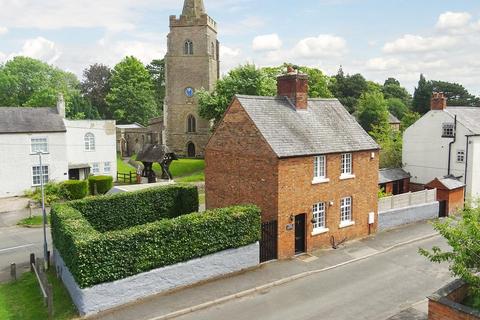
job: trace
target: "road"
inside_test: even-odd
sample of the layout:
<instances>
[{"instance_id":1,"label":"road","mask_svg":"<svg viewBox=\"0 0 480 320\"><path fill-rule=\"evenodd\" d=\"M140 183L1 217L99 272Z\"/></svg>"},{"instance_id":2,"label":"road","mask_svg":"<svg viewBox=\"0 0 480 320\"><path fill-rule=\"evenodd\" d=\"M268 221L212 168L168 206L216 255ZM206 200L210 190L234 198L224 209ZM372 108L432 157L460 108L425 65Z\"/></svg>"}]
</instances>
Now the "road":
<instances>
[{"instance_id":1,"label":"road","mask_svg":"<svg viewBox=\"0 0 480 320\"><path fill-rule=\"evenodd\" d=\"M231 301L221 305L176 318L178 320L248 320L256 319L269 320L279 319L292 320L316 320L320 319L335 320L367 320L383 320L416 303L440 288L451 279L446 264L433 264L418 254L418 247L430 248L434 246L447 247L444 241L439 237L402 247L364 260L292 282L248 297Z\"/></svg>"},{"instance_id":2,"label":"road","mask_svg":"<svg viewBox=\"0 0 480 320\"><path fill-rule=\"evenodd\" d=\"M28 270L29 256L32 252L39 256L43 256L43 228L37 228L5 227L0 227L0 282L6 281L10 279L10 263L15 262L19 271ZM47 235L50 246L50 230L47 228Z\"/></svg>"}]
</instances>

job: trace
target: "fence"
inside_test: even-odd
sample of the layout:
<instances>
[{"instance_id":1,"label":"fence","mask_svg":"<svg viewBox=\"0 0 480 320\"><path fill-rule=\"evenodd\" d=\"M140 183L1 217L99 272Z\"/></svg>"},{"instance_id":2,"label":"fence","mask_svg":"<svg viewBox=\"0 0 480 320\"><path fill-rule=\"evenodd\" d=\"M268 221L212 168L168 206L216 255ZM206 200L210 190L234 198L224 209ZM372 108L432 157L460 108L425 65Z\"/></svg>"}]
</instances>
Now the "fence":
<instances>
[{"instance_id":1,"label":"fence","mask_svg":"<svg viewBox=\"0 0 480 320\"><path fill-rule=\"evenodd\" d=\"M35 260L35 255L32 253L30 256L30 268L32 272L34 272L38 282L42 296L44 300L44 303L48 309L48 315L49 319L53 319L54 312L53 305L53 286L48 282L46 272L44 258L36 258ZM48 266L50 259L49 256L50 256L49 252L47 256L48 260Z\"/></svg>"},{"instance_id":2,"label":"fence","mask_svg":"<svg viewBox=\"0 0 480 320\"><path fill-rule=\"evenodd\" d=\"M136 183L136 172L122 173L117 172L117 181L120 182L128 184L131 184Z\"/></svg>"},{"instance_id":3,"label":"fence","mask_svg":"<svg viewBox=\"0 0 480 320\"><path fill-rule=\"evenodd\" d=\"M431 190L425 190L417 192L411 193L411 192L394 196L379 199L378 208L378 212L384 212L389 210L406 208L408 207L420 205L435 202L437 197L437 192L436 188Z\"/></svg>"}]
</instances>

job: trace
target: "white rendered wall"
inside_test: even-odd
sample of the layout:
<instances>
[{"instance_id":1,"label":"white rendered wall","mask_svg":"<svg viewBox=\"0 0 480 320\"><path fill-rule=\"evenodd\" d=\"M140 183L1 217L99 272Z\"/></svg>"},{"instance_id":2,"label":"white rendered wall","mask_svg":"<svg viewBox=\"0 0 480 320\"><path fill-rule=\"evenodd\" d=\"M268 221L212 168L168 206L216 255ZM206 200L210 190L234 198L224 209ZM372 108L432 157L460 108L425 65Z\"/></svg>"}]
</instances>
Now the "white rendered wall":
<instances>
[{"instance_id":1,"label":"white rendered wall","mask_svg":"<svg viewBox=\"0 0 480 320\"><path fill-rule=\"evenodd\" d=\"M467 171L467 178L466 195L469 200L473 200L480 199L480 137L470 137L469 141L470 141L469 145L468 156L469 159Z\"/></svg>"},{"instance_id":2,"label":"white rendered wall","mask_svg":"<svg viewBox=\"0 0 480 320\"><path fill-rule=\"evenodd\" d=\"M0 134L0 197L10 197L23 195L25 190L32 189L33 180L32 166L39 165L38 155L31 154L31 138L47 138L48 142L48 154L43 155L43 164L48 165L49 171L49 179L58 182L68 179L68 163L66 158L67 154L66 149L65 133L41 133L37 134Z\"/></svg>"},{"instance_id":3,"label":"white rendered wall","mask_svg":"<svg viewBox=\"0 0 480 320\"><path fill-rule=\"evenodd\" d=\"M68 161L70 165L88 164L92 167L94 163L99 163L100 172L96 175L111 175L115 180L117 171L116 162L116 132L115 121L91 120L64 120L67 131L67 146L68 144L67 155ZM92 133L95 137L95 151L86 151L85 148L84 138L87 133ZM110 172L106 173L104 169L105 162L110 162ZM92 168L89 173L93 173Z\"/></svg>"}]
</instances>

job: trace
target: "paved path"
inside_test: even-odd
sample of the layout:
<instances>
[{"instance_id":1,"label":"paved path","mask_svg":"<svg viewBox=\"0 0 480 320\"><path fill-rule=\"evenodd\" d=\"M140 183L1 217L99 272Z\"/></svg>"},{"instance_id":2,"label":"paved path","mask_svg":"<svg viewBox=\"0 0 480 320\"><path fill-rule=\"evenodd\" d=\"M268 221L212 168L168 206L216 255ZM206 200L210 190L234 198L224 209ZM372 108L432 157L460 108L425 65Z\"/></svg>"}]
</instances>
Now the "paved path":
<instances>
[{"instance_id":1,"label":"paved path","mask_svg":"<svg viewBox=\"0 0 480 320\"><path fill-rule=\"evenodd\" d=\"M302 258L265 264L255 270L231 277L210 282L164 295L159 295L98 316L97 319L113 319L117 320L130 319L154 319L181 310L270 283L294 275L324 268L372 254L378 254L369 258L269 289L242 299L238 299L187 315L178 319L312 319L376 319L383 320L398 313L424 298L444 285L449 278L447 265L433 265L417 254L418 246L429 248L433 245L445 245L438 235L422 242L407 245L382 253L386 249L396 244L435 233L430 224L420 223L378 234L364 240L351 242L339 250L323 250Z\"/></svg>"}]
</instances>

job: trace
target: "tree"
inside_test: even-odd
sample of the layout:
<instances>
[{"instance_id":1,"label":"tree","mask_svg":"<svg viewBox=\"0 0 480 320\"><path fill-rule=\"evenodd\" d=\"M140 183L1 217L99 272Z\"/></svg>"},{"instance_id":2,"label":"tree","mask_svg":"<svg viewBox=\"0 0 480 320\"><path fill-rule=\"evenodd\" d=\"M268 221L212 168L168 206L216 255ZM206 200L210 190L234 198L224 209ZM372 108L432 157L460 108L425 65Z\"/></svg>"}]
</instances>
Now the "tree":
<instances>
[{"instance_id":1,"label":"tree","mask_svg":"<svg viewBox=\"0 0 480 320\"><path fill-rule=\"evenodd\" d=\"M419 113L408 111L410 112L405 113L402 119L401 118L401 123L400 128L402 132L412 125L421 118L421 115Z\"/></svg>"},{"instance_id":2,"label":"tree","mask_svg":"<svg viewBox=\"0 0 480 320\"><path fill-rule=\"evenodd\" d=\"M380 126L388 123L388 111L386 102L383 97L383 94L379 92L373 92L371 93L364 93L358 101L358 111L357 109L358 120L362 127L368 132L372 130L374 126Z\"/></svg>"},{"instance_id":3,"label":"tree","mask_svg":"<svg viewBox=\"0 0 480 320\"><path fill-rule=\"evenodd\" d=\"M433 86L431 82L426 80L426 79L422 73L419 80L418 85L415 89L412 104L413 111L414 111L422 115L426 113L430 110L430 103L433 91Z\"/></svg>"},{"instance_id":4,"label":"tree","mask_svg":"<svg viewBox=\"0 0 480 320\"><path fill-rule=\"evenodd\" d=\"M81 84L81 90L85 98L89 100L90 104L94 106L98 111L98 112L103 119L112 119L113 113L108 108L106 101L106 97L110 89L110 85L109 83L112 73L111 69L107 66L102 64L93 64L83 71L84 78Z\"/></svg>"},{"instance_id":5,"label":"tree","mask_svg":"<svg viewBox=\"0 0 480 320\"><path fill-rule=\"evenodd\" d=\"M389 112L399 119L401 120L404 116L406 113L410 111L409 109L400 98L387 98L386 101L388 108Z\"/></svg>"},{"instance_id":6,"label":"tree","mask_svg":"<svg viewBox=\"0 0 480 320\"><path fill-rule=\"evenodd\" d=\"M395 98L401 100L406 107L410 106L412 98L410 94L405 88L401 86L399 81L394 78L388 78L385 82L382 88L382 91L384 95L385 99L391 99Z\"/></svg>"},{"instance_id":7,"label":"tree","mask_svg":"<svg viewBox=\"0 0 480 320\"><path fill-rule=\"evenodd\" d=\"M367 92L369 88L368 84L364 77L360 74L350 75L345 75L341 66L337 74L333 77L329 88L335 97L347 108L350 113L354 113L357 107L357 102L360 97L363 93Z\"/></svg>"},{"instance_id":8,"label":"tree","mask_svg":"<svg viewBox=\"0 0 480 320\"><path fill-rule=\"evenodd\" d=\"M467 89L463 86L461 84L442 81L432 81L433 89L434 92L443 92L447 98L447 102L449 106L467 106L480 107L480 98L473 95L469 93Z\"/></svg>"},{"instance_id":9,"label":"tree","mask_svg":"<svg viewBox=\"0 0 480 320\"><path fill-rule=\"evenodd\" d=\"M388 123L384 123L379 125L374 125L372 130L370 134L381 147L380 154L380 168L397 168L402 167L402 134L400 131L394 130Z\"/></svg>"},{"instance_id":10,"label":"tree","mask_svg":"<svg viewBox=\"0 0 480 320\"><path fill-rule=\"evenodd\" d=\"M163 111L164 101L166 92L165 83L165 62L163 58L154 60L146 67L150 74L153 80L154 84L155 93L156 101L159 111L159 112Z\"/></svg>"},{"instance_id":11,"label":"tree","mask_svg":"<svg viewBox=\"0 0 480 320\"><path fill-rule=\"evenodd\" d=\"M101 119L101 117L98 111L90 102L90 101L78 93L72 97L71 101L66 104L66 114L67 118L79 120L86 119L94 120Z\"/></svg>"},{"instance_id":12,"label":"tree","mask_svg":"<svg viewBox=\"0 0 480 320\"><path fill-rule=\"evenodd\" d=\"M214 120L215 123L220 120L232 99L235 94L242 94L260 96L274 96L276 93L276 81L264 70L256 68L255 65L247 64L231 70L224 78L217 81L215 88L211 93L205 90L200 90L197 94L199 102L199 113L201 117L210 120Z\"/></svg>"},{"instance_id":13,"label":"tree","mask_svg":"<svg viewBox=\"0 0 480 320\"><path fill-rule=\"evenodd\" d=\"M149 119L157 115L157 107L155 99L155 93L153 87L153 83L149 73L141 62L133 56L128 56L115 66L110 81L110 91L106 98L107 104L109 108L113 113L114 119L122 123L128 123L137 122L146 126Z\"/></svg>"},{"instance_id":14,"label":"tree","mask_svg":"<svg viewBox=\"0 0 480 320\"><path fill-rule=\"evenodd\" d=\"M470 285L470 289L475 295L480 296L480 237L480 208L477 204L476 208L466 207L461 214L461 219L457 220L450 218L444 221L436 222L434 224L435 229L446 239L452 251L445 251L437 247L433 247L431 252L420 248L420 253L435 263L450 262L450 270L452 274L462 279Z\"/></svg>"}]
</instances>

